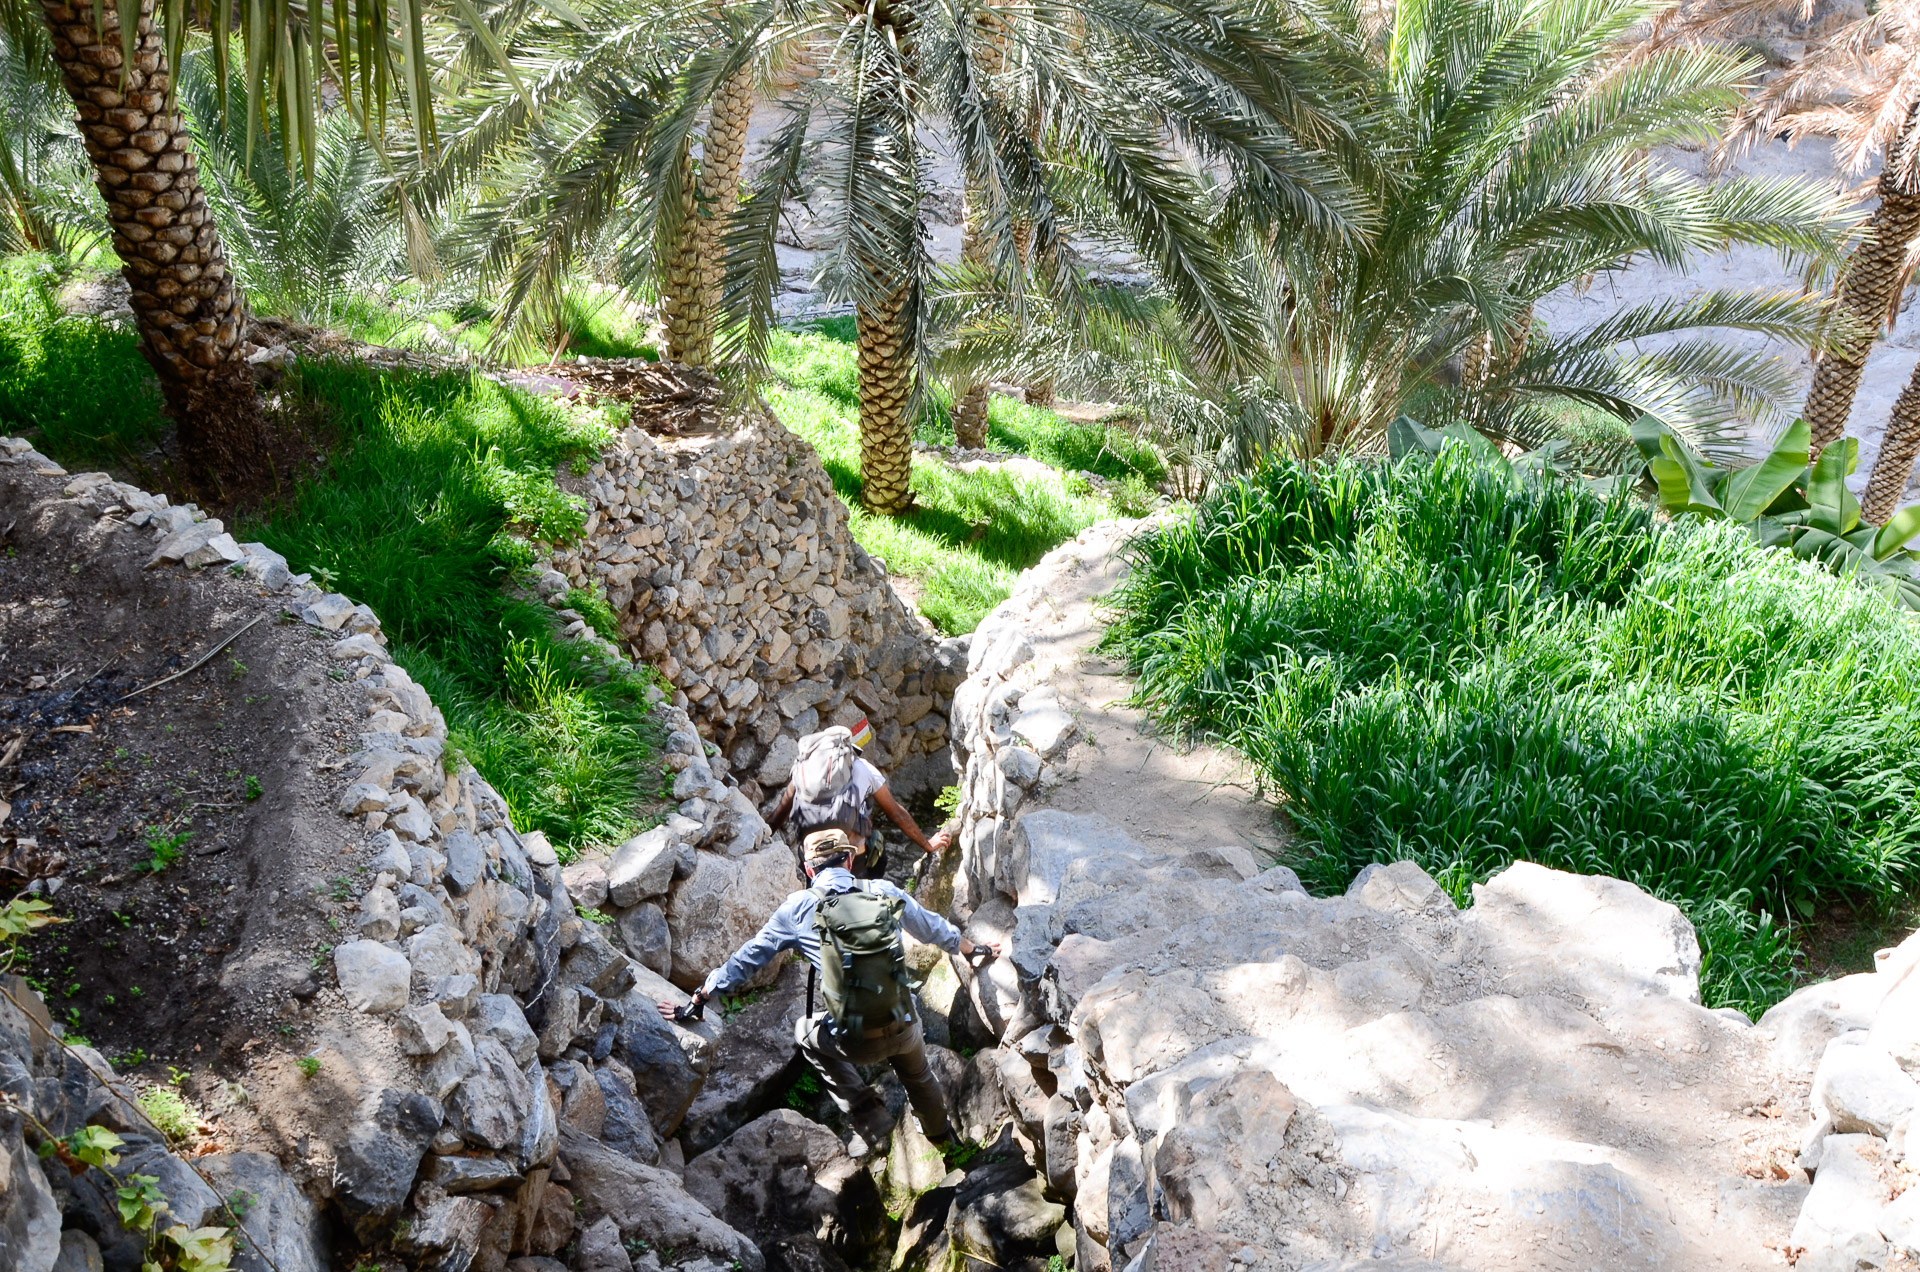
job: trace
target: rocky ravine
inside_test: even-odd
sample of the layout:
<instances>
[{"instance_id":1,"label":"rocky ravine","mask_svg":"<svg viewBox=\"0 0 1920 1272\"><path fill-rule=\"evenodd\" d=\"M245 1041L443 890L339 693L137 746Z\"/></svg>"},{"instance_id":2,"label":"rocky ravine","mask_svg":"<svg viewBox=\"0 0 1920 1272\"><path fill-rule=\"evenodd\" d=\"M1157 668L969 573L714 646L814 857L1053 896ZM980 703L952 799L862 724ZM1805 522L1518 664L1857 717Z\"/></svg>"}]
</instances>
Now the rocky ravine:
<instances>
[{"instance_id":1,"label":"rocky ravine","mask_svg":"<svg viewBox=\"0 0 1920 1272\"><path fill-rule=\"evenodd\" d=\"M1261 869L1245 844L1216 844L1183 815L1178 786L1169 785L1157 819L1151 791L1135 791L1128 825L1057 808L1084 705L1046 680L1095 638L1086 600L1114 577L1112 558L1132 525L1106 522L1052 553L978 629L951 719L964 769L959 899L976 938L1006 939L1014 952L970 983L981 1016L1004 1032L1001 1073L1025 1153L1072 1210L1079 1269L1493 1268L1765 1268L1856 1269L1920 1255L1920 1195L1905 1140L1920 1098L1920 934L1880 956L1877 972L1803 990L1755 1023L1699 1005L1697 940L1679 911L1624 883L1516 865L1479 888L1465 913L1411 862L1370 868L1339 898L1309 898L1286 868Z\"/></svg>"},{"instance_id":2,"label":"rocky ravine","mask_svg":"<svg viewBox=\"0 0 1920 1272\"><path fill-rule=\"evenodd\" d=\"M28 545L7 585L20 593L26 645L9 651L8 677L51 662L77 635L62 623L147 616L114 636L136 653L184 615L224 631L255 616L271 620L273 671L338 689L301 695L272 683L318 799L260 803L275 819L222 843L235 866L229 922L250 934L242 960L210 946L203 963L245 1003L232 1046L194 1063L190 1086L214 1117L187 1158L134 1106L138 1086L66 1032L23 978L0 980L0 1269L134 1272L143 1244L116 1217L110 1181L39 1157L49 1137L103 1124L127 1140L117 1172L155 1175L177 1223L234 1227L245 1272L316 1272L331 1267L600 1272L836 1267L871 1262L888 1235L875 1177L854 1167L834 1131L782 1108L796 977L781 976L770 1006L680 1029L660 1019L655 1002L686 1000L665 975L689 983L749 934L794 884L793 857L714 761L683 710L661 702L677 807L660 826L583 872L601 910L577 908L557 857L538 835L518 833L498 796L469 768L446 760L444 722L428 695L388 657L376 617L344 596L318 591L260 545L239 545L216 520L96 474L71 475L18 439L0 439L6 532ZM328 907L339 937L309 977L310 933L272 919L346 880L352 908ZM988 1068L939 1053L957 1093L973 1088L971 1131L989 1139L1006 1119ZM149 700L177 751L215 750L218 724ZM118 578L121 598L163 588L153 607L115 607L115 589L56 598L68 578ZM162 1041L183 1055L215 1022L190 1014ZM39 874L33 887L61 902L95 884ZM8 860L61 868L54 857L21 852L17 817L6 827ZM999 1160L1000 1183L1039 1189L1024 1162ZM327 845L319 858L277 852L286 834ZM252 972L275 965L301 984L267 988ZM23 565L66 552L75 563L29 576ZM36 748L59 740L29 717Z\"/></svg>"}]
</instances>

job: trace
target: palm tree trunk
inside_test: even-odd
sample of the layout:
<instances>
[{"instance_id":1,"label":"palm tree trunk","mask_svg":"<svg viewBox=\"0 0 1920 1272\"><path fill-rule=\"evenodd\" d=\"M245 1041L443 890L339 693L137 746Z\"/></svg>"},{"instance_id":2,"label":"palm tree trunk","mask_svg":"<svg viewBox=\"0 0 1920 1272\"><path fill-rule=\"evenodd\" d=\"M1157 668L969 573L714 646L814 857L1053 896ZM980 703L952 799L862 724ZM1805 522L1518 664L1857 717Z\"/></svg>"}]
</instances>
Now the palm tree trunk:
<instances>
[{"instance_id":1,"label":"palm tree trunk","mask_svg":"<svg viewBox=\"0 0 1920 1272\"><path fill-rule=\"evenodd\" d=\"M968 449L985 449L989 401L988 386L984 380L967 376L957 377L952 386L952 401L951 419L957 446ZM985 267L986 252L977 229L977 221L971 207L963 210L962 261L970 265Z\"/></svg>"},{"instance_id":2,"label":"palm tree trunk","mask_svg":"<svg viewBox=\"0 0 1920 1272\"><path fill-rule=\"evenodd\" d=\"M1844 435L1864 365L1882 328L1893 311L1906 276L1905 261L1916 234L1920 234L1920 191L1906 191L1896 177L1898 154L1890 154L1877 184L1880 202L1869 221L1867 233L1847 263L1839 289L1838 308L1856 324L1820 357L1802 413L1810 425L1814 454ZM1897 149L1903 152L1919 141L1915 114L1910 114Z\"/></svg>"},{"instance_id":3,"label":"palm tree trunk","mask_svg":"<svg viewBox=\"0 0 1920 1272\"><path fill-rule=\"evenodd\" d=\"M161 32L153 20L153 0L142 0L132 63L123 67L119 16L113 4L97 15L90 6L42 0L56 58L75 107L128 283L143 354L156 372L169 414L177 425L181 453L191 472L245 485L266 471L266 434L249 367L241 354L247 325L244 299L227 267L222 245L201 189L184 119L175 105Z\"/></svg>"},{"instance_id":4,"label":"palm tree trunk","mask_svg":"<svg viewBox=\"0 0 1920 1272\"><path fill-rule=\"evenodd\" d=\"M695 366L710 366L713 355L713 317L718 308L724 269L724 230L737 205L743 160L753 104L753 75L744 67L719 85L712 103L697 181L689 187L695 192L668 269L669 358Z\"/></svg>"},{"instance_id":5,"label":"palm tree trunk","mask_svg":"<svg viewBox=\"0 0 1920 1272\"><path fill-rule=\"evenodd\" d=\"M862 491L862 505L870 512L883 515L904 513L913 507L909 486L912 452L912 423L907 411L912 397L914 367L906 323L907 291L897 289L882 304L863 306L856 310L859 382Z\"/></svg>"},{"instance_id":6,"label":"palm tree trunk","mask_svg":"<svg viewBox=\"0 0 1920 1272\"><path fill-rule=\"evenodd\" d=\"M1878 455L1862 500L1862 521L1877 525L1883 524L1897 509L1912 476L1916 456L1920 454L1920 364L1916 364L1914 372L1892 409Z\"/></svg>"},{"instance_id":7,"label":"palm tree trunk","mask_svg":"<svg viewBox=\"0 0 1920 1272\"><path fill-rule=\"evenodd\" d=\"M1049 408L1055 404L1054 381L1050 375L1023 385L1024 397L1028 404ZM1013 235L1017 258L1022 270L1030 270L1033 227L1030 222L1022 220L1013 225ZM1034 127L1034 135L1037 142L1037 122Z\"/></svg>"}]
</instances>

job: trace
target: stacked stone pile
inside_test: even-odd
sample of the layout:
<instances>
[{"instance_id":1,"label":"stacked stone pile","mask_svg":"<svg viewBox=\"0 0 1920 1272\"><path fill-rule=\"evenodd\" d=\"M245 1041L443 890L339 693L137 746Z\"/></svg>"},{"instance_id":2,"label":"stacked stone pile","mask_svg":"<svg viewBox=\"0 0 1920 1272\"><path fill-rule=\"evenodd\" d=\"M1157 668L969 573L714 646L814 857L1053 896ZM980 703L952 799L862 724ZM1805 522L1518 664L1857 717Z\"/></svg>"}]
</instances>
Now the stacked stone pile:
<instances>
[{"instance_id":1,"label":"stacked stone pile","mask_svg":"<svg viewBox=\"0 0 1920 1272\"><path fill-rule=\"evenodd\" d=\"M1018 1143L1051 1199L1064 1205L1078 1272L1131 1268L1269 1269L1575 1267L1768 1268L1888 1268L1917 1253L1911 1226L1920 1193L1906 1143L1916 1101L1911 1069L1920 1045L1920 934L1881 956L1877 972L1802 991L1754 1025L1738 1012L1700 1006L1700 946L1681 912L1626 883L1516 864L1478 888L1465 912L1412 862L1368 867L1343 896L1313 899L1285 867L1264 867L1248 846L1196 843L1156 852L1141 843L1182 844L1177 825L1131 827L1046 806L1077 738L1074 711L1042 678L1034 642L1090 557L1115 551L1133 526L1099 525L1047 557L978 629L951 715L963 792L956 902L974 938L1005 941L1010 956L963 974L980 1016L1001 1036L998 1067Z\"/></svg>"},{"instance_id":2,"label":"stacked stone pile","mask_svg":"<svg viewBox=\"0 0 1920 1272\"><path fill-rule=\"evenodd\" d=\"M1797 1165L1813 1180L1792 1232L1792 1247L1803 1252L1798 1265L1818 1270L1881 1267L1900 1254L1920 1261L1920 1161L1909 1149L1920 1093L1920 933L1896 948L1877 952L1875 971L1801 989L1764 1016L1758 1026L1791 1063L1814 1071Z\"/></svg>"},{"instance_id":3,"label":"stacked stone pile","mask_svg":"<svg viewBox=\"0 0 1920 1272\"><path fill-rule=\"evenodd\" d=\"M658 438L634 427L624 430L582 481L575 482L590 503L584 540L555 549L542 589L601 586L635 657L659 668L696 724L717 743L751 799L785 781L801 734L867 717L877 732L866 756L885 770L943 750L947 743L946 706L963 673L964 644L936 641L891 590L882 567L850 538L846 513L814 451L759 409L730 415L727 430L689 439Z\"/></svg>"}]
</instances>

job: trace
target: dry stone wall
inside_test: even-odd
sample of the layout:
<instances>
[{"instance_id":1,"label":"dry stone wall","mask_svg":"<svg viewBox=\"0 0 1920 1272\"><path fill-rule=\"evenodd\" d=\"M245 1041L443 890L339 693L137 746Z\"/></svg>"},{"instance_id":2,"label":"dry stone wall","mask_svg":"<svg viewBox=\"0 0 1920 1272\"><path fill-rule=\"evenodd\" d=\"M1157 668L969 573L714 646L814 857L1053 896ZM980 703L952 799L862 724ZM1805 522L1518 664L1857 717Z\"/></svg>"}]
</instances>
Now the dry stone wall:
<instances>
[{"instance_id":1,"label":"dry stone wall","mask_svg":"<svg viewBox=\"0 0 1920 1272\"><path fill-rule=\"evenodd\" d=\"M939 642L889 586L883 566L851 539L846 511L812 447L756 407L727 414L719 432L687 438L656 437L636 427L624 430L582 480L562 475L562 483L588 499L587 533L580 542L555 548L543 588L603 587L631 654L659 668L702 733L719 743L728 766L755 800L785 782L799 735L868 717L877 735L866 756L885 770L943 751L948 741L947 705L964 671L964 641Z\"/></svg>"}]
</instances>

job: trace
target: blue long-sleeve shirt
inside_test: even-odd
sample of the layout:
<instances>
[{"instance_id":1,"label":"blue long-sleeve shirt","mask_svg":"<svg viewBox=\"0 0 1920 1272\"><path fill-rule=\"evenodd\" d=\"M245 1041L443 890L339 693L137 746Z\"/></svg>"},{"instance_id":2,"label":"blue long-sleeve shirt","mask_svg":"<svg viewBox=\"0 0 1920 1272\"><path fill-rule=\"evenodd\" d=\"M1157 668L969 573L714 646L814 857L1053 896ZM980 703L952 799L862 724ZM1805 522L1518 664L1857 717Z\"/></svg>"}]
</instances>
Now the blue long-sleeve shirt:
<instances>
[{"instance_id":1,"label":"blue long-sleeve shirt","mask_svg":"<svg viewBox=\"0 0 1920 1272\"><path fill-rule=\"evenodd\" d=\"M782 951L796 950L818 969L821 963L820 944L813 922L819 899L811 889L792 893L760 930L706 979L701 992L708 997L731 992L766 966ZM919 941L957 954L962 934L949 922L918 904L899 887L878 879L864 884L867 890L901 899L905 903L901 920L904 931ZM851 891L862 886L849 871L835 867L817 873L813 886L830 894Z\"/></svg>"}]
</instances>

